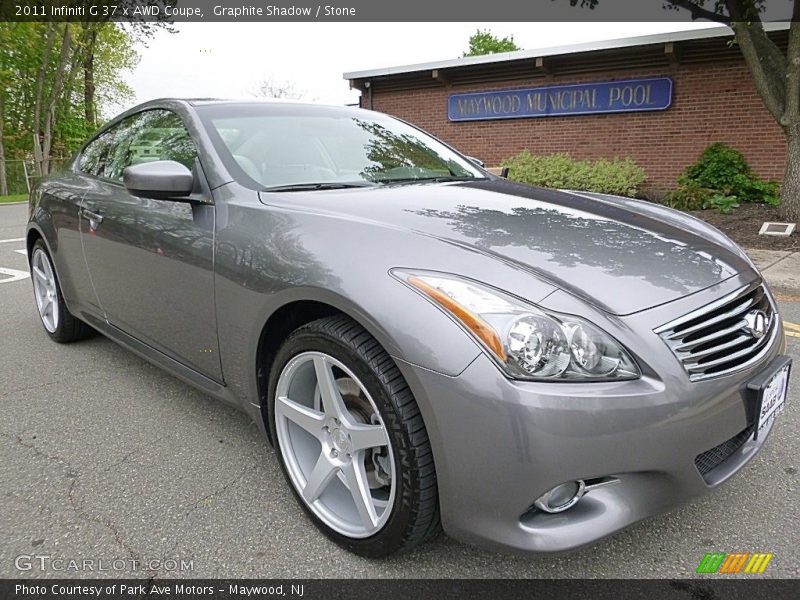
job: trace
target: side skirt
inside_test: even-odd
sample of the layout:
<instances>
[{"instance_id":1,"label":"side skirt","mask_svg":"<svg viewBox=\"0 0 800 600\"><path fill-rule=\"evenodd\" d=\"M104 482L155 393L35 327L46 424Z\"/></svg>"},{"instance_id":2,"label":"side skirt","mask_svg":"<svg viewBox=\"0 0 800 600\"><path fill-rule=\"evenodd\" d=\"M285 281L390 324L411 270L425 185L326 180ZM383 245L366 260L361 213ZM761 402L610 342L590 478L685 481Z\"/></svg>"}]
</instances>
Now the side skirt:
<instances>
[{"instance_id":1,"label":"side skirt","mask_svg":"<svg viewBox=\"0 0 800 600\"><path fill-rule=\"evenodd\" d=\"M84 313L80 316L92 327L116 343L200 391L205 393L243 412L250 414L244 402L234 395L228 387L202 374L144 343L107 322L92 315Z\"/></svg>"}]
</instances>

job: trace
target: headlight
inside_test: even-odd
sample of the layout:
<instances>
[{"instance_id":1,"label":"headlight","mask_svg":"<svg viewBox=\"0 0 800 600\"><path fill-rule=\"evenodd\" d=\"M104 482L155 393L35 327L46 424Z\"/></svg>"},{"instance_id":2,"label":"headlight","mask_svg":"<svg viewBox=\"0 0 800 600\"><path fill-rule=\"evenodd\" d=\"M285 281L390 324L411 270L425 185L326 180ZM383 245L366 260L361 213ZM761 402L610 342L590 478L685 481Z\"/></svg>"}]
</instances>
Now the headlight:
<instances>
[{"instance_id":1,"label":"headlight","mask_svg":"<svg viewBox=\"0 0 800 600\"><path fill-rule=\"evenodd\" d=\"M500 291L467 279L445 274L394 269L394 275L429 298L448 312L485 347L511 377L535 380L609 380L634 379L640 376L639 368L626 350L609 335L587 321L577 317L546 312Z\"/></svg>"}]
</instances>

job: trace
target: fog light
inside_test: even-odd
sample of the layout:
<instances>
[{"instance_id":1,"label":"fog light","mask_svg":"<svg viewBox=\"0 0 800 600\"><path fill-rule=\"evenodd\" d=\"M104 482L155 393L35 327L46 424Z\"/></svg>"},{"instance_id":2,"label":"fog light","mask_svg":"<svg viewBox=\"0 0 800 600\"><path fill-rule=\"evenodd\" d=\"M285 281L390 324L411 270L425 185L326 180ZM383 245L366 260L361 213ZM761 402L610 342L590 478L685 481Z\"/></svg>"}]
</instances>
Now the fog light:
<instances>
[{"instance_id":1,"label":"fog light","mask_svg":"<svg viewBox=\"0 0 800 600\"><path fill-rule=\"evenodd\" d=\"M558 513L567 510L576 504L584 494L586 486L584 480L578 480L559 484L544 494L534 502L535 507L547 513Z\"/></svg>"}]
</instances>

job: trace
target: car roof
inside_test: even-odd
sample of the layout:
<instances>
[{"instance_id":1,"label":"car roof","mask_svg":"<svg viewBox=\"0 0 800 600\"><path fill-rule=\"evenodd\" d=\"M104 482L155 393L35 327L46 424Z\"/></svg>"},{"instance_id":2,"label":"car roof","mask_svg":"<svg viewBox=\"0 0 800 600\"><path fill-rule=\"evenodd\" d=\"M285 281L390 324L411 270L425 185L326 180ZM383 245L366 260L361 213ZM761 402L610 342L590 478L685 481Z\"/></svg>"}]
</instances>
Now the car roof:
<instances>
[{"instance_id":1,"label":"car roof","mask_svg":"<svg viewBox=\"0 0 800 600\"><path fill-rule=\"evenodd\" d=\"M222 106L257 107L270 107L288 109L295 108L307 115L311 114L340 113L350 114L357 113L372 112L356 105L328 104L288 99L249 99L199 98L163 97L147 101L129 109L113 120L144 110L158 107L167 108L182 105L187 108L201 110L205 107Z\"/></svg>"},{"instance_id":2,"label":"car roof","mask_svg":"<svg viewBox=\"0 0 800 600\"><path fill-rule=\"evenodd\" d=\"M245 105L290 105L325 108L359 108L358 105L344 105L330 104L283 98L213 98L209 97L203 98L190 98L166 97L152 100L142 104L148 104L160 102L180 102L185 103L191 106L200 106L230 104Z\"/></svg>"}]
</instances>

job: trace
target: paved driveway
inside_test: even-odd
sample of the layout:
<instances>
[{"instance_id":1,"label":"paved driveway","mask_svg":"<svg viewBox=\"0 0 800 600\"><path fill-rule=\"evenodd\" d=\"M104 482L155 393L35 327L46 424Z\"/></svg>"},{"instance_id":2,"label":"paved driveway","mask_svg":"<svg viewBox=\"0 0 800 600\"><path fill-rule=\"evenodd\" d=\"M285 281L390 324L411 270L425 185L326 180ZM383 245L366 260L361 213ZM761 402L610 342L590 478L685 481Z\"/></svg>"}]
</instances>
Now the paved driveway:
<instances>
[{"instance_id":1,"label":"paved driveway","mask_svg":"<svg viewBox=\"0 0 800 600\"><path fill-rule=\"evenodd\" d=\"M797 524L800 520L799 368L794 372L788 406L766 447L744 472L716 492L666 516L651 519L589 549L562 556L522 556L491 553L443 538L410 553L382 561L363 560L337 548L314 529L291 497L273 453L247 418L190 388L101 337L66 346L51 343L37 320L29 279L0 284L0 554L0 577L77 575L51 559L103 561L109 575L165 576L175 560L192 561L193 570L181 574L202 577L690 577L706 551L760 551L776 553L765 575L793 577L800 575ZM26 206L0 206L0 267L26 270L22 243L1 241L24 236ZM800 302L780 301L785 320L800 322ZM50 559L32 559L30 571L17 571L14 560L32 555ZM789 351L800 366L800 338L789 338Z\"/></svg>"}]
</instances>

